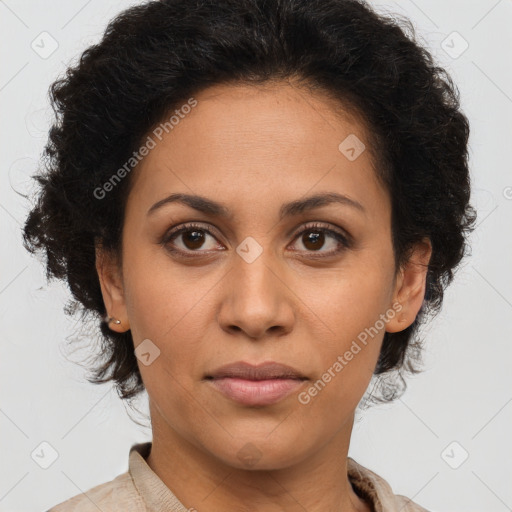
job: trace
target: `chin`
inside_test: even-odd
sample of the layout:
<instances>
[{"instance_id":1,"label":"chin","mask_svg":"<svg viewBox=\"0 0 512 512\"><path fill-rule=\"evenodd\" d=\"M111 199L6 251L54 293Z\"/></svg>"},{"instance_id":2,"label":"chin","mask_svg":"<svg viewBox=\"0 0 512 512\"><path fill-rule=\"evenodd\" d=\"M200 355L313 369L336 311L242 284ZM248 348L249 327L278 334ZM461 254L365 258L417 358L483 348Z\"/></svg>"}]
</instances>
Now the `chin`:
<instances>
[{"instance_id":1,"label":"chin","mask_svg":"<svg viewBox=\"0 0 512 512\"><path fill-rule=\"evenodd\" d=\"M210 452L225 464L238 469L253 470L276 470L288 468L306 457L306 453L298 452L297 448L297 444L292 441L290 437L283 436L278 440L269 438L268 433L262 433L261 436L244 436L243 440L240 438L232 439L229 452L217 450ZM228 447L224 444L223 448Z\"/></svg>"}]
</instances>

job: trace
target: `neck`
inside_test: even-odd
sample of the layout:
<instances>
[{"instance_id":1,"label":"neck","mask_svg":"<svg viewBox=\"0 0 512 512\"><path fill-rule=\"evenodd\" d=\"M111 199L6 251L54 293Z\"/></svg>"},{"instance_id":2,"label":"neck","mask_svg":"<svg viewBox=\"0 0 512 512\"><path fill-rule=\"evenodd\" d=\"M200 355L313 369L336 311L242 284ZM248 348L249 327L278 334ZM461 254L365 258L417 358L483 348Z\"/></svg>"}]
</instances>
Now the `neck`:
<instances>
[{"instance_id":1,"label":"neck","mask_svg":"<svg viewBox=\"0 0 512 512\"><path fill-rule=\"evenodd\" d=\"M224 512L228 510L248 512L275 512L285 510L292 512L372 512L372 508L355 493L348 478L347 467L347 456L354 417L320 449L291 466L268 469L241 469L225 463L200 446L195 446L173 429L150 405L153 430L152 449L146 461L149 466L184 505L192 510L206 510L210 512Z\"/></svg>"}]
</instances>

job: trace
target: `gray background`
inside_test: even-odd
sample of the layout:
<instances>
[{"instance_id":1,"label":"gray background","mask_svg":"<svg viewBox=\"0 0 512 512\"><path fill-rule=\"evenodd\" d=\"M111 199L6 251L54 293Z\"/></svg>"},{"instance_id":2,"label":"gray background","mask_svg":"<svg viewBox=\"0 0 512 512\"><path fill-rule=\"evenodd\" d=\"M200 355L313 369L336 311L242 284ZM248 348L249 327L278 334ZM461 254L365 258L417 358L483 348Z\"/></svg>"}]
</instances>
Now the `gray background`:
<instances>
[{"instance_id":1,"label":"gray background","mask_svg":"<svg viewBox=\"0 0 512 512\"><path fill-rule=\"evenodd\" d=\"M447 68L461 92L462 106L472 125L470 144L473 202L479 213L478 226L471 239L473 255L464 261L447 293L442 313L423 331L427 339L424 372L409 381L407 393L392 405L373 407L357 417L349 455L389 481L395 493L404 494L433 512L512 511L512 380L510 368L512 357L512 228L512 176L509 150L512 143L511 1L401 1L375 2L377 10L402 14L411 17L421 41L428 46L439 64ZM83 361L88 352L69 350L67 340L78 337L79 319L66 316L62 310L70 292L58 282L46 283L42 265L22 248L20 230L30 205L16 191L26 193L31 190L30 179L46 140L51 114L47 99L47 87L87 46L98 41L107 22L122 9L139 2L80 0L34 2L8 0L0 2L1 71L0 78L1 129L0 216L1 234L0 259L0 433L0 511L41 511L126 471L129 446L152 438L149 430L133 423L111 386L94 386L85 380L86 371L71 361ZM52 450L41 442L49 443L59 456L46 470L39 466L50 461ZM145 397L138 402L142 413L148 412ZM44 453L37 464L34 453ZM143 413L134 418L144 422Z\"/></svg>"}]
</instances>

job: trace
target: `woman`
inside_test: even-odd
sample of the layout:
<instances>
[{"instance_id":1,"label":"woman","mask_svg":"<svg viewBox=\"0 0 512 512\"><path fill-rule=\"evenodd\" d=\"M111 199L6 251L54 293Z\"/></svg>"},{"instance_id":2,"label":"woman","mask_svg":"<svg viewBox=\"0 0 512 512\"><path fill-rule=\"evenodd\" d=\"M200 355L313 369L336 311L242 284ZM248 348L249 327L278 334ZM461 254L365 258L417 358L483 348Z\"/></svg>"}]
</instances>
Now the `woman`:
<instances>
[{"instance_id":1,"label":"woman","mask_svg":"<svg viewBox=\"0 0 512 512\"><path fill-rule=\"evenodd\" d=\"M380 402L392 401L405 390L400 371L415 372L421 346L416 332L428 313L439 311L444 291L464 254L474 221L467 161L468 121L459 108L458 93L450 78L396 21L378 15L361 0L249 0L161 0L129 8L110 23L100 44L87 48L76 67L51 86L51 97L57 116L46 148L48 169L38 177L41 193L24 226L25 245L31 251L46 250L49 275L67 280L77 304L98 319L105 346L93 382L115 382L121 398L128 400L147 389L154 440L131 446L128 472L52 508L52 512L101 510L248 511L424 511L422 506L394 493L385 479L347 456L355 413L373 375L380 378Z\"/></svg>"}]
</instances>

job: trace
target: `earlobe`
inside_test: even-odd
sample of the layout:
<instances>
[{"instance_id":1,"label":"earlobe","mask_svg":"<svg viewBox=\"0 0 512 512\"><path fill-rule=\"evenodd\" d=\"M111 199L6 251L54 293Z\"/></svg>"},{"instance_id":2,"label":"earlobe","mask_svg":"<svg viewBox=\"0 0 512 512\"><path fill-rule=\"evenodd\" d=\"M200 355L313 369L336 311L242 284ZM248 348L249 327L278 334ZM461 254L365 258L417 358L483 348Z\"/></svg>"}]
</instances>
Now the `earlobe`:
<instances>
[{"instance_id":1,"label":"earlobe","mask_svg":"<svg viewBox=\"0 0 512 512\"><path fill-rule=\"evenodd\" d=\"M396 316L388 321L386 327L386 331L391 333L395 332L399 332L410 326L414 321L422 305L424 299L426 287L426 278L429 264L432 252L432 246L429 238L424 238L421 242L417 243L414 247L407 262L403 265L396 280L392 303L398 303L402 306Z\"/></svg>"},{"instance_id":2,"label":"earlobe","mask_svg":"<svg viewBox=\"0 0 512 512\"><path fill-rule=\"evenodd\" d=\"M95 247L96 259L96 268L100 284L102 295L106 310L106 319L111 329L117 332L124 332L129 329L129 325L126 308L123 283L120 266L116 257L112 252L104 249L98 242Z\"/></svg>"}]
</instances>

